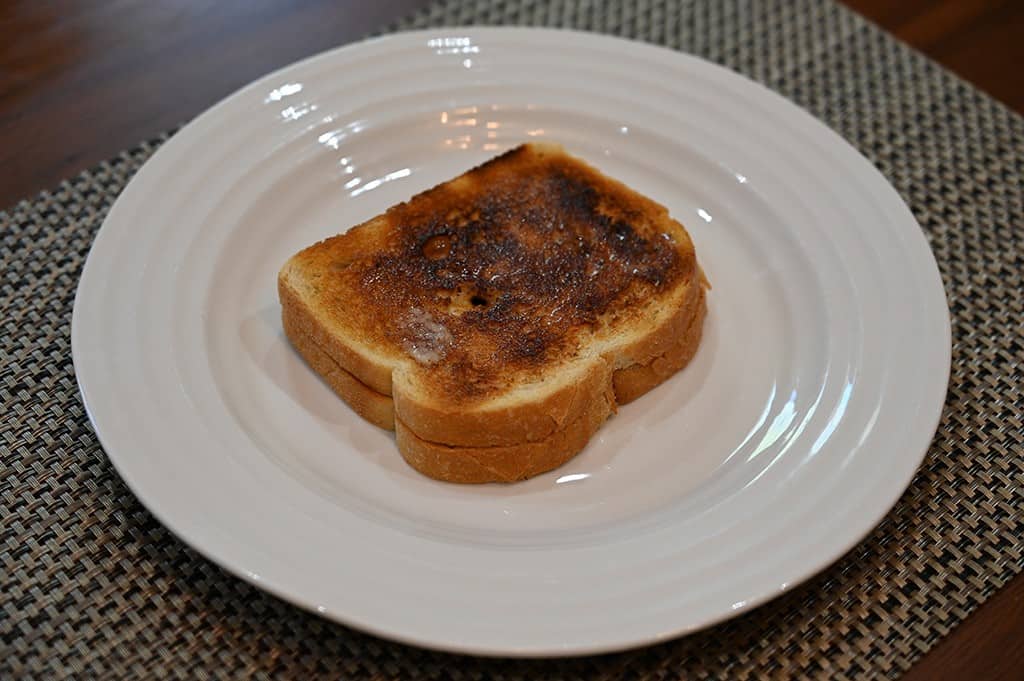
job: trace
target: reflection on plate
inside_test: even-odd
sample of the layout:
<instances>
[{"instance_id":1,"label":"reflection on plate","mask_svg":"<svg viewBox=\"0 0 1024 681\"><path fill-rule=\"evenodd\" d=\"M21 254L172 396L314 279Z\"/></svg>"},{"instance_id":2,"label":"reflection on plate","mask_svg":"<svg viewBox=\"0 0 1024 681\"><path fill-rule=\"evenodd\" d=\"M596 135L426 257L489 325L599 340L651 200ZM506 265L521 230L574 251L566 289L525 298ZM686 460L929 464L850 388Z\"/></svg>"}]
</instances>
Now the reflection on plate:
<instances>
[{"instance_id":1,"label":"reflection on plate","mask_svg":"<svg viewBox=\"0 0 1024 681\"><path fill-rule=\"evenodd\" d=\"M934 433L949 373L949 327L944 295L932 256L910 212L870 164L821 124L774 94L722 68L667 50L593 35L526 29L470 29L403 34L346 47L288 67L234 94L181 131L154 156L120 197L99 234L81 282L72 325L75 366L91 418L113 463L144 504L183 540L245 580L327 617L388 637L437 648L501 655L553 655L611 650L656 641L722 620L779 594L834 560L873 528L906 486ZM611 418L582 454L557 470L516 485L457 486L426 479L403 464L391 437L350 412L291 350L281 331L275 285L276 269L296 250L363 220L514 145L546 137L663 204L687 226L712 282L705 338L692 366Z\"/></svg>"}]
</instances>

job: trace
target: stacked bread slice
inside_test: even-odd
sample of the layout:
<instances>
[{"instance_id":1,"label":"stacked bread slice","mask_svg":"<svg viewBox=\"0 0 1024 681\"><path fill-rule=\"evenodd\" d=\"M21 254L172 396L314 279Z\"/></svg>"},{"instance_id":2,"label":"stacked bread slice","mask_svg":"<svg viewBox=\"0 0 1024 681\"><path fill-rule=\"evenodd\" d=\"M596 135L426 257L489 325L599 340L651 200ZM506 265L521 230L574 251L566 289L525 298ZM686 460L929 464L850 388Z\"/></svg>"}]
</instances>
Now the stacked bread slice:
<instances>
[{"instance_id":1,"label":"stacked bread slice","mask_svg":"<svg viewBox=\"0 0 1024 681\"><path fill-rule=\"evenodd\" d=\"M431 477L452 482L513 482L556 468L582 450L616 407L639 397L683 368L695 354L701 337L707 286L688 233L663 207L550 144L527 144L514 149L345 232L299 251L280 270L278 284L285 333L301 356L358 414L380 427L395 430L397 447L410 466Z\"/></svg>"}]
</instances>

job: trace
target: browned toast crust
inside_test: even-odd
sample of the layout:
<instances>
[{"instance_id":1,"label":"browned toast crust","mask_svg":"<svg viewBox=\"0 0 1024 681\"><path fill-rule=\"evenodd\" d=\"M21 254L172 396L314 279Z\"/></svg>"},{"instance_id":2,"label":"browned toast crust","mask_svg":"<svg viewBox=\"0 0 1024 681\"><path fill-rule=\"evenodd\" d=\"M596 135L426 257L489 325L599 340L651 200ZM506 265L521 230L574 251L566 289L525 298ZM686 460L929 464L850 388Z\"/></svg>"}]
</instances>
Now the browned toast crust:
<instances>
[{"instance_id":1,"label":"browned toast crust","mask_svg":"<svg viewBox=\"0 0 1024 681\"><path fill-rule=\"evenodd\" d=\"M396 442L403 457L413 468L431 477L458 483L511 482L526 479L559 467L579 452L614 410L614 400L609 389L598 398L589 402L580 416L543 440L526 442L521 444L486 447L456 447L421 439L400 420L396 420Z\"/></svg>"},{"instance_id":2,"label":"browned toast crust","mask_svg":"<svg viewBox=\"0 0 1024 681\"><path fill-rule=\"evenodd\" d=\"M706 295L703 285L697 289L699 294L698 309L687 324L678 318L671 331L665 333L661 336L668 339L661 352L647 360L616 370L612 376L613 390L617 404L621 405L631 402L656 387L682 369L690 362L696 353L702 337L706 309Z\"/></svg>"},{"instance_id":3,"label":"browned toast crust","mask_svg":"<svg viewBox=\"0 0 1024 681\"><path fill-rule=\"evenodd\" d=\"M314 341L314 334L310 332L311 322L305 312L304 307L299 301L290 301L282 305L282 321L284 330L294 347L312 369L359 415L377 426L389 430L394 430L395 426L394 402L391 396L377 391L361 381L341 366L337 360Z\"/></svg>"}]
</instances>

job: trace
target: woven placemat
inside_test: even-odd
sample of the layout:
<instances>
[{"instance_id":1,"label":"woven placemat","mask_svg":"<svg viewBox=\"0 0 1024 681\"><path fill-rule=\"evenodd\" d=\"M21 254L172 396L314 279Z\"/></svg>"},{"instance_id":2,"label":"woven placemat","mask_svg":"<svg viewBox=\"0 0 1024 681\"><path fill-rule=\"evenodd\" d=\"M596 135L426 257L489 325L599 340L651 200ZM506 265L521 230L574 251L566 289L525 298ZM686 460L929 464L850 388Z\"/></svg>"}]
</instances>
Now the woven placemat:
<instances>
[{"instance_id":1,"label":"woven placemat","mask_svg":"<svg viewBox=\"0 0 1024 681\"><path fill-rule=\"evenodd\" d=\"M881 169L914 210L937 256L953 315L953 365L949 395L937 438L908 492L874 533L825 573L787 595L741 618L683 639L627 653L571 660L505 661L446 655L393 644L311 616L232 578L176 540L146 512L117 476L91 430L78 395L70 354L69 329L76 282L94 235L116 195L162 140L146 143L0 215L2 276L0 358L0 678L413 678L762 678L767 676L843 678L897 676L1024 566L1024 483L1022 370L1024 183L1024 120L828 0L560 2L450 0L438 3L391 29L463 24L521 24L574 27L646 40L700 55L752 77L801 105L838 131Z\"/></svg>"}]
</instances>

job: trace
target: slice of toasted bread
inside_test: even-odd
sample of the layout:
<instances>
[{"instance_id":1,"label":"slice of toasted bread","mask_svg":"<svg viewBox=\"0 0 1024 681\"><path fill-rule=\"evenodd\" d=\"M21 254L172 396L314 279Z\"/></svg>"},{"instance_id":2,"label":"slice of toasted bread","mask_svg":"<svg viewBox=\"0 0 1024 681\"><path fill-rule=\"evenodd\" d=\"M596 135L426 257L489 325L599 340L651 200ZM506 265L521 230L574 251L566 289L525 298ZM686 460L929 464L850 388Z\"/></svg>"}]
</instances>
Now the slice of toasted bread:
<instances>
[{"instance_id":1,"label":"slice of toasted bread","mask_svg":"<svg viewBox=\"0 0 1024 681\"><path fill-rule=\"evenodd\" d=\"M359 414L381 427L396 428L399 451L418 471L443 480L472 482L521 480L559 465L580 450L617 404L633 400L686 365L699 344L705 310L704 279L687 232L662 207L550 144L522 145L371 220L295 254L281 269L278 284L285 332L301 355Z\"/></svg>"}]
</instances>

